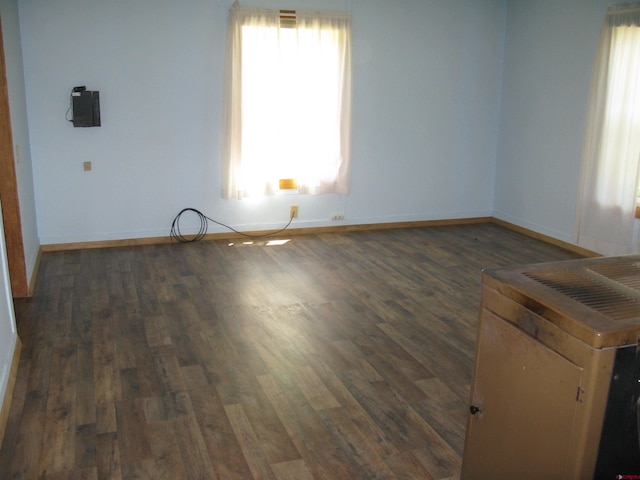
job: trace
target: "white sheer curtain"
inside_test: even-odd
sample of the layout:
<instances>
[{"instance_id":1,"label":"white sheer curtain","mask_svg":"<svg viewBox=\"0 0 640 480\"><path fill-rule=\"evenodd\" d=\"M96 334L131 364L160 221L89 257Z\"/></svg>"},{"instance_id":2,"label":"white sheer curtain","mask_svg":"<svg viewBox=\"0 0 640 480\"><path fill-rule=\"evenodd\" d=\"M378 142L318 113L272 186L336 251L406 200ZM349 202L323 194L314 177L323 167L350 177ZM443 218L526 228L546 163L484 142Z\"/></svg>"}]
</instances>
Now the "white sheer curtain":
<instances>
[{"instance_id":1,"label":"white sheer curtain","mask_svg":"<svg viewBox=\"0 0 640 480\"><path fill-rule=\"evenodd\" d=\"M349 193L351 118L351 81L350 16L344 13L296 12L295 25L280 27L280 11L241 7L236 0L229 13L225 66L222 144L222 198L236 198L277 192L279 179L294 179L301 193Z\"/></svg>"},{"instance_id":2,"label":"white sheer curtain","mask_svg":"<svg viewBox=\"0 0 640 480\"><path fill-rule=\"evenodd\" d=\"M640 158L640 3L632 6L612 7L607 12L601 29L599 46L592 73L591 87L583 147L580 185L574 237L578 245L605 255L627 254L634 252L633 233Z\"/></svg>"}]
</instances>

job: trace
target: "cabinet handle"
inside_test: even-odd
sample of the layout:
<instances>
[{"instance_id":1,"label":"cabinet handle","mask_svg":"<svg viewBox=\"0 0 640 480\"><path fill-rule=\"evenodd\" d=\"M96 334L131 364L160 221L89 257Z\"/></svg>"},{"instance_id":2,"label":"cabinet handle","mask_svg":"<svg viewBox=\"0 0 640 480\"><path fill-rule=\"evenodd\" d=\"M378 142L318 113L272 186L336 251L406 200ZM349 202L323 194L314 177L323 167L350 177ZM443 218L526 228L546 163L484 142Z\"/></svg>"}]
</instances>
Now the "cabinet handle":
<instances>
[{"instance_id":1,"label":"cabinet handle","mask_svg":"<svg viewBox=\"0 0 640 480\"><path fill-rule=\"evenodd\" d=\"M472 415L476 415L477 414L481 411L479 407L475 405L471 405L469 410Z\"/></svg>"}]
</instances>

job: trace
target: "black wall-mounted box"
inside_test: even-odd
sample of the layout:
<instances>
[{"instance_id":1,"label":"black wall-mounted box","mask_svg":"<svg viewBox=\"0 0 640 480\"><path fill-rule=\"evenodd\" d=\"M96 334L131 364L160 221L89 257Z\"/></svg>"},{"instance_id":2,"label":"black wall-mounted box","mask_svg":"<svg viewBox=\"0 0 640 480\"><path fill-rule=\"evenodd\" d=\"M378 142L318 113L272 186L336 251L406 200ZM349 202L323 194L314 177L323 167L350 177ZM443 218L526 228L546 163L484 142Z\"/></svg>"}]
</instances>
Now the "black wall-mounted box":
<instances>
[{"instance_id":1,"label":"black wall-mounted box","mask_svg":"<svg viewBox=\"0 0 640 480\"><path fill-rule=\"evenodd\" d=\"M100 114L99 91L72 91L72 102L73 116L72 120L74 127L92 127L101 125Z\"/></svg>"}]
</instances>

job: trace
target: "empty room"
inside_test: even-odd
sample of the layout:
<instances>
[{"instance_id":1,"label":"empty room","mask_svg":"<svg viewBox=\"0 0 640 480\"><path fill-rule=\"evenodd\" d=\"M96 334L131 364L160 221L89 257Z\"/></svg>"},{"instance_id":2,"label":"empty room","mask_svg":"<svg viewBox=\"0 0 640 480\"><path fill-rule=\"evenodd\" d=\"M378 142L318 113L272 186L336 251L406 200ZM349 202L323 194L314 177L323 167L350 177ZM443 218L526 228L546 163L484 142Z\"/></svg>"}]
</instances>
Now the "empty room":
<instances>
[{"instance_id":1,"label":"empty room","mask_svg":"<svg viewBox=\"0 0 640 480\"><path fill-rule=\"evenodd\" d=\"M640 265L637 216L640 146L640 6L605 0L0 0L2 36L0 88L0 191L2 231L0 238L0 479L374 479L627 478L640 474L640 452L622 446L638 435L637 340L640 336Z\"/></svg>"}]
</instances>

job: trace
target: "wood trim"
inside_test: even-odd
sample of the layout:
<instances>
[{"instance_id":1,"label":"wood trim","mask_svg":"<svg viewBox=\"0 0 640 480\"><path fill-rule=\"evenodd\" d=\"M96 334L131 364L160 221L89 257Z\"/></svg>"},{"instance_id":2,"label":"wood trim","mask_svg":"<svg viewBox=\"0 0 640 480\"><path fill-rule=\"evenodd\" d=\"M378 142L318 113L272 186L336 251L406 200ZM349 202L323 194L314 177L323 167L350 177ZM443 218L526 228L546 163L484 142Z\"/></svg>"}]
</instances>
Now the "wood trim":
<instances>
[{"instance_id":1,"label":"wood trim","mask_svg":"<svg viewBox=\"0 0 640 480\"><path fill-rule=\"evenodd\" d=\"M65 251L87 249L124 247L170 243L171 239L168 237L157 237L125 239L117 240L112 240L85 242L78 242L58 244L43 244L40 248L42 252L46 252Z\"/></svg>"},{"instance_id":2,"label":"wood trim","mask_svg":"<svg viewBox=\"0 0 640 480\"><path fill-rule=\"evenodd\" d=\"M493 217L492 222L503 227L525 235L568 250L588 258L599 257L602 255L575 245L528 229Z\"/></svg>"},{"instance_id":3,"label":"wood trim","mask_svg":"<svg viewBox=\"0 0 640 480\"><path fill-rule=\"evenodd\" d=\"M503 227L573 252L588 258L602 256L597 253L578 246L531 230L494 217L478 217L474 218L452 219L400 222L365 224L302 228L289 228L278 236L293 236L313 234L339 233L391 229L414 228L485 223L493 223ZM104 241L70 243L62 244L46 244L41 246L41 252L48 252L87 249L124 247L170 243L174 241L169 237L152 237L148 238L127 239ZM209 234L204 236L202 240L229 240L245 237L234 232ZM271 231L248 231L244 234L257 236L267 234ZM34 277L38 273L34 271Z\"/></svg>"},{"instance_id":4,"label":"wood trim","mask_svg":"<svg viewBox=\"0 0 640 480\"><path fill-rule=\"evenodd\" d=\"M8 422L9 414L16 382L20 357L22 348L22 344L19 337L17 337L13 356L9 374L8 382L2 404L0 407L0 447L2 444L6 428Z\"/></svg>"},{"instance_id":5,"label":"wood trim","mask_svg":"<svg viewBox=\"0 0 640 480\"><path fill-rule=\"evenodd\" d=\"M415 228L436 226L488 223L492 221L492 217L479 217L475 218L398 222L320 227L300 228L288 228L278 236L293 236L315 234L338 233L379 230L390 229ZM41 251L46 252L101 248L107 248L124 247L170 243L174 241L169 237L152 237L146 238L113 240L89 242L81 242L61 244L41 244ZM242 234L231 232L204 235L203 240L227 240L245 238ZM258 236L268 234L273 230L242 232L247 235Z\"/></svg>"},{"instance_id":6,"label":"wood trim","mask_svg":"<svg viewBox=\"0 0 640 480\"><path fill-rule=\"evenodd\" d=\"M15 162L9 103L4 50L1 27L0 28L0 195L4 225L8 265L13 297L28 297L28 284L23 241Z\"/></svg>"},{"instance_id":7,"label":"wood trim","mask_svg":"<svg viewBox=\"0 0 640 480\"><path fill-rule=\"evenodd\" d=\"M40 266L42 254L42 248L39 248L34 266L32 272L31 279L29 283L28 292L29 297L33 296L35 290L35 286Z\"/></svg>"},{"instance_id":8,"label":"wood trim","mask_svg":"<svg viewBox=\"0 0 640 480\"><path fill-rule=\"evenodd\" d=\"M493 223L528 236L579 254L585 257L596 257L601 255L597 253L514 224L492 217L476 217L473 218L399 222L348 225L302 228L288 228L282 235L293 236L313 234L339 233L391 229L414 228L485 223ZM102 248L112 248L172 243L171 237L150 237L148 238L141 238L58 244L45 244L41 246L41 252L47 252ZM202 240L222 240L244 238L243 235L232 232L206 234ZM268 234L269 230L243 232L246 234L258 236Z\"/></svg>"},{"instance_id":9,"label":"wood trim","mask_svg":"<svg viewBox=\"0 0 640 480\"><path fill-rule=\"evenodd\" d=\"M640 218L640 204L636 204L635 212L635 216L636 218Z\"/></svg>"}]
</instances>

